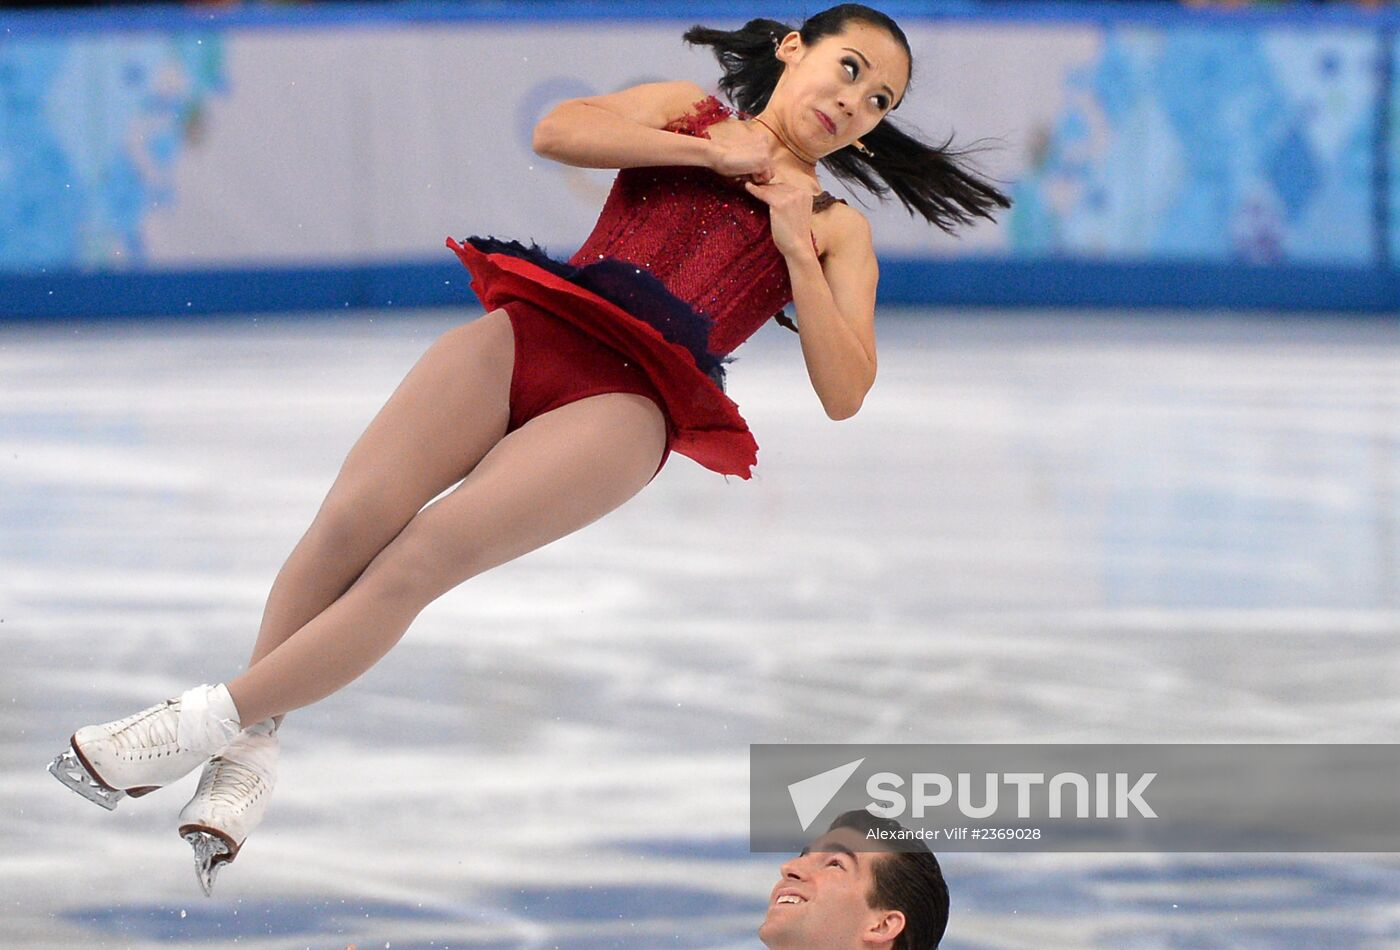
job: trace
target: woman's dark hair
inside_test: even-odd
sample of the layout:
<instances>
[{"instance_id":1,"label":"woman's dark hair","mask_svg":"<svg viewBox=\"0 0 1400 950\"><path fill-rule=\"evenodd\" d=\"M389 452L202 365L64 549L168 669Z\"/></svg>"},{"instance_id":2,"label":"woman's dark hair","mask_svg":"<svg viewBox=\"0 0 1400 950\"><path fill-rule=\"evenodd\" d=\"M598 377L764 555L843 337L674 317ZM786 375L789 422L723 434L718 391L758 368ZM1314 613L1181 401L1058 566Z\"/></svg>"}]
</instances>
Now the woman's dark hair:
<instances>
[{"instance_id":1,"label":"woman's dark hair","mask_svg":"<svg viewBox=\"0 0 1400 950\"><path fill-rule=\"evenodd\" d=\"M949 893L937 859L922 840L907 837L903 826L894 819L877 817L863 809L846 812L837 817L828 830L848 828L867 835L872 831L883 832L899 846L887 850L873 866L873 887L866 897L867 905L876 910L897 910L904 914L905 926L892 945L891 950L935 950L946 932L949 913Z\"/></svg>"},{"instance_id":2,"label":"woman's dark hair","mask_svg":"<svg viewBox=\"0 0 1400 950\"><path fill-rule=\"evenodd\" d=\"M864 155L851 145L827 156L821 161L837 178L858 184L883 200L892 191L911 214L916 212L947 232L980 216L993 221L993 207L1010 208L1010 200L996 188L968 171L958 159L971 151L950 149L951 137L940 146L928 145L898 128L887 117L861 139L871 154ZM776 20L758 18L731 32L696 26L684 33L684 40L691 45L711 46L724 72L718 86L735 106L751 115L760 113L766 106L786 65L775 56L776 46L793 28ZM804 44L811 45L824 37L841 33L849 22L861 22L886 30L906 51L912 72L913 55L906 36L894 20L879 11L858 3L836 5L805 20L797 30Z\"/></svg>"}]
</instances>

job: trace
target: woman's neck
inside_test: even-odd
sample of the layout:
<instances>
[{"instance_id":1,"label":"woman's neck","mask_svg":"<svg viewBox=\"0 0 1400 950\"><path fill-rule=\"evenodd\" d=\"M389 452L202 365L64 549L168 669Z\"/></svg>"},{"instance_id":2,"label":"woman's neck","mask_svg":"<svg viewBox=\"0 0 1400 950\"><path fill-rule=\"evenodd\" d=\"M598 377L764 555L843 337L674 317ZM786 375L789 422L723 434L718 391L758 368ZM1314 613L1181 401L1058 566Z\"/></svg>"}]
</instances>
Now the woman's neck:
<instances>
[{"instance_id":1,"label":"woman's neck","mask_svg":"<svg viewBox=\"0 0 1400 950\"><path fill-rule=\"evenodd\" d=\"M806 155L792 144L781 122L765 110L765 114L753 115L753 120L767 130L788 153L798 160L804 171L814 176L817 160Z\"/></svg>"}]
</instances>

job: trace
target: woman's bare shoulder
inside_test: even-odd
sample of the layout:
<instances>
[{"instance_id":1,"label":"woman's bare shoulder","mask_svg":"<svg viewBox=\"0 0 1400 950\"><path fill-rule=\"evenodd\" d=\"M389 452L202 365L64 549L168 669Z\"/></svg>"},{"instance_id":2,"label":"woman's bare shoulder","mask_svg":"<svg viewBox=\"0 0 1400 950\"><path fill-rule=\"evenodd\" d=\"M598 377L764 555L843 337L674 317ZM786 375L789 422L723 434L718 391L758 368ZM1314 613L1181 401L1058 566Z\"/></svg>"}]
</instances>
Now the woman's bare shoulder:
<instances>
[{"instance_id":1,"label":"woman's bare shoulder","mask_svg":"<svg viewBox=\"0 0 1400 950\"><path fill-rule=\"evenodd\" d=\"M691 113L699 103L708 99L710 94L698 84L690 81L677 80L641 84L608 94L581 98L577 101L603 108L644 125L660 129Z\"/></svg>"},{"instance_id":2,"label":"woman's bare shoulder","mask_svg":"<svg viewBox=\"0 0 1400 950\"><path fill-rule=\"evenodd\" d=\"M820 231L814 228L824 254L833 251L848 252L852 251L867 252L873 249L873 234L867 217L861 210L837 199L819 213L814 215L814 222L821 225Z\"/></svg>"}]
</instances>

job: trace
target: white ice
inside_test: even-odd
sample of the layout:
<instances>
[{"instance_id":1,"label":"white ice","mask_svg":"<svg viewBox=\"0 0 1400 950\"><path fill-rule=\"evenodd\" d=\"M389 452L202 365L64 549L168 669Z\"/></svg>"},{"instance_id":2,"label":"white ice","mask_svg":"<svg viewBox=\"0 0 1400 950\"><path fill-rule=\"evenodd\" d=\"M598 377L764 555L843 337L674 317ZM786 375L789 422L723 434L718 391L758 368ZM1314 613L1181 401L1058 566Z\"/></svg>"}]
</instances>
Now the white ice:
<instances>
[{"instance_id":1,"label":"white ice","mask_svg":"<svg viewBox=\"0 0 1400 950\"><path fill-rule=\"evenodd\" d=\"M229 679L247 655L271 578L311 517L351 442L425 347L463 314L435 311L151 322L0 325L0 946L157 947L759 948L754 933L781 857L747 853L749 742L1392 742L1400 729L1400 326L1330 317L891 311L880 318L880 377L859 416L830 423L808 385L795 336L771 326L739 351L730 386L763 447L754 480L725 480L678 456L643 494L592 527L466 584L429 608L385 661L341 694L287 719L282 776L267 821L204 900L173 822L195 779L106 813L61 788L43 770L77 726L123 715L196 683ZM1374 855L943 855L955 908L946 948L1400 947L1400 862Z\"/></svg>"}]
</instances>

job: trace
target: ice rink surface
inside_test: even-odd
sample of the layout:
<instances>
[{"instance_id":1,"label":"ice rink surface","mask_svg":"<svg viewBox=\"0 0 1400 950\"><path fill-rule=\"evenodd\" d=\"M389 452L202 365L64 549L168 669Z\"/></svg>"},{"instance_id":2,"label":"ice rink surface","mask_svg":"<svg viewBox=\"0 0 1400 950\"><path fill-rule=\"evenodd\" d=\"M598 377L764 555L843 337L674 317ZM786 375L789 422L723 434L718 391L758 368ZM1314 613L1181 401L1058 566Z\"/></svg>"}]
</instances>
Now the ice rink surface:
<instances>
[{"instance_id":1,"label":"ice rink surface","mask_svg":"<svg viewBox=\"0 0 1400 950\"><path fill-rule=\"evenodd\" d=\"M807 383L796 337L772 325L739 351L729 386L763 446L754 480L722 479L678 455L641 495L590 528L467 583L430 607L382 664L340 694L287 719L281 780L267 821L204 899L173 821L196 779L105 812L59 786L43 769L77 726L125 715L197 683L231 679L249 652L270 581L317 508L347 448L418 356L462 311L0 327L0 947L505 948L758 950L755 933L781 858L747 853L749 742L1396 742L1400 728L1400 328L1393 321L1156 314L891 311L880 318L880 377L859 416L830 423ZM1356 855L944 854L954 904L947 949L1400 947L1400 860Z\"/></svg>"}]
</instances>

